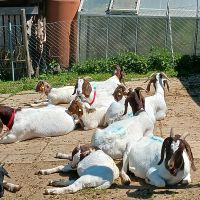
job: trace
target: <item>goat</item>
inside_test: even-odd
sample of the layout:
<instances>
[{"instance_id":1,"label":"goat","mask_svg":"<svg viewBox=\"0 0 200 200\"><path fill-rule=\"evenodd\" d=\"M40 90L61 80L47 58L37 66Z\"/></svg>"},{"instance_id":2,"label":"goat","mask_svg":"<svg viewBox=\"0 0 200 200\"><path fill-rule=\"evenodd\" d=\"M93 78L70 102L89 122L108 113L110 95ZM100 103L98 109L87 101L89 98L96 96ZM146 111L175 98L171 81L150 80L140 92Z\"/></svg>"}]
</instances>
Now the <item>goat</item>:
<instances>
[{"instance_id":1,"label":"goat","mask_svg":"<svg viewBox=\"0 0 200 200\"><path fill-rule=\"evenodd\" d=\"M91 145L96 146L103 150L103 151L109 155L114 159L122 158L123 155L125 151L127 145L133 141L136 141L145 135L151 135L153 131L155 121L152 121L147 113L144 109L144 103L143 101L144 99L140 91L141 89L142 88L137 88L127 97L125 105L129 102L131 106L135 105L136 106L132 108L133 110L134 117L123 119L124 120L114 122L104 129L96 129L96 132L92 135ZM125 108L125 115L127 109Z\"/></svg>"},{"instance_id":2,"label":"goat","mask_svg":"<svg viewBox=\"0 0 200 200\"><path fill-rule=\"evenodd\" d=\"M126 109L129 109L127 110L126 110L126 114L124 114L125 110L125 106L124 108L125 103L125 95L128 96L132 93L133 95L132 90L133 89L129 88L129 92L127 94L126 89L123 85L119 85L115 90L113 94L115 100L109 107L106 112L105 117L104 126L109 125L114 122L117 121L124 119L128 117L133 117L133 113L134 113L132 109L135 105L134 105L131 107L129 107L130 109L127 108L128 105L126 105ZM138 88L140 87L136 88L136 91L143 90L143 88ZM143 101L144 99L142 98L141 100ZM127 100L126 102L127 102L126 104L129 102ZM138 110L138 108L135 109ZM143 106L144 108L144 105Z\"/></svg>"},{"instance_id":3,"label":"goat","mask_svg":"<svg viewBox=\"0 0 200 200\"><path fill-rule=\"evenodd\" d=\"M105 121L105 115L107 111L107 107L104 106L100 107L92 108L90 103L89 105L88 102L84 102L84 98L83 100L81 95L81 100L82 101L78 100L78 95L75 100L73 100L68 108L68 114L77 116L82 127L85 130L93 129L103 125ZM115 90L113 94L113 98L118 99L120 99L122 95L123 94L118 94L121 92L122 88L126 88L123 86L119 85ZM83 86L84 88L84 85ZM105 99L104 100L105 102Z\"/></svg>"},{"instance_id":4,"label":"goat","mask_svg":"<svg viewBox=\"0 0 200 200\"><path fill-rule=\"evenodd\" d=\"M56 105L58 104L65 103L69 103L73 100L74 100L77 88L79 88L78 92L83 91L84 96L90 104L94 103L96 99L96 92L99 97L101 93L102 96L107 96L107 94L114 90L120 82L124 82L124 76L125 74L122 68L121 68L117 65L112 77L105 81L93 82L90 83L87 78L78 78L74 89L74 86L67 86L59 88L52 88L47 82L43 80L39 81L36 87L36 92L39 92L43 94L47 95L47 100L41 101L37 101L36 103L38 104L31 104L32 107L36 107L41 106L48 105L48 103ZM92 88L91 84L92 86L93 84L93 90ZM108 105L110 105L109 102Z\"/></svg>"},{"instance_id":5,"label":"goat","mask_svg":"<svg viewBox=\"0 0 200 200\"><path fill-rule=\"evenodd\" d=\"M74 86L66 86L58 88L52 88L50 85L50 84L43 80L41 80L37 83L36 88L36 92L47 95L47 99L45 100L38 101L33 104L30 105L33 107L44 106L50 104L56 105L61 104L69 103L73 100L75 96L73 95L72 94L74 90ZM42 97L43 96L39 97L42 98Z\"/></svg>"},{"instance_id":6,"label":"goat","mask_svg":"<svg viewBox=\"0 0 200 200\"><path fill-rule=\"evenodd\" d=\"M0 167L0 198L3 197L4 193L4 188L11 192L16 192L20 190L21 188L21 186L6 182L4 179L4 176L6 176L10 178L10 177L4 167L4 164L1 164Z\"/></svg>"},{"instance_id":7,"label":"goat","mask_svg":"<svg viewBox=\"0 0 200 200\"><path fill-rule=\"evenodd\" d=\"M150 77L146 82L149 80L146 90L148 92L150 91L150 87L152 83L155 89L155 93L153 96L149 96L145 98L145 106L146 110L152 118L155 118L155 120L161 120L165 118L166 114L167 108L164 95L164 88L166 85L169 92L169 85L167 80L169 80L169 79L166 74L165 74L162 72L158 73L153 73Z\"/></svg>"},{"instance_id":8,"label":"goat","mask_svg":"<svg viewBox=\"0 0 200 200\"><path fill-rule=\"evenodd\" d=\"M64 181L65 180L55 181L49 181L49 185L63 188L54 188L45 190L44 194L55 194L74 193L85 188L91 187L97 189L106 189L110 187L114 180L119 177L119 171L116 165L112 159L101 150L97 148L86 145L82 145L77 147L72 151L71 162L51 169L40 170L34 174L40 174L44 175L51 174L57 172L64 172L64 173L69 171L76 170L80 177L76 180Z\"/></svg>"},{"instance_id":9,"label":"goat","mask_svg":"<svg viewBox=\"0 0 200 200\"><path fill-rule=\"evenodd\" d=\"M109 107L112 102L114 102L114 97L113 99L112 93L118 85L120 85L122 80L123 80L124 73L122 69L118 66L117 66L112 77L105 81L93 82L88 82L90 81L84 78L79 78L76 83L75 89L73 94L77 94L82 96L83 101L85 101L87 102L94 107L100 107L102 106Z\"/></svg>"},{"instance_id":10,"label":"goat","mask_svg":"<svg viewBox=\"0 0 200 200\"><path fill-rule=\"evenodd\" d=\"M191 181L190 168L190 164L193 170L196 170L192 153L191 149L185 138L188 134L178 135L174 136L173 129L171 129L170 136L164 140L157 136L148 136L144 137L137 141L135 143L129 151L124 154L127 156L124 156L123 161L125 164L121 172L122 181L126 183L130 183L130 179L126 173L129 164L129 171L135 174L135 176L145 179L146 183L153 185L157 187L165 187L167 183L167 185L174 185L181 182L183 184L189 184Z\"/></svg>"},{"instance_id":11,"label":"goat","mask_svg":"<svg viewBox=\"0 0 200 200\"><path fill-rule=\"evenodd\" d=\"M91 106L86 103L84 103L77 99L74 99L68 108L68 114L72 115L74 116L75 114L78 118L81 125L84 130L88 130L96 128L103 125L105 115L107 108L105 107L91 108L89 107Z\"/></svg>"},{"instance_id":12,"label":"goat","mask_svg":"<svg viewBox=\"0 0 200 200\"><path fill-rule=\"evenodd\" d=\"M51 105L37 109L33 108L16 109L6 106L0 106L0 122L7 126L9 130L6 132L6 136L0 139L0 144L7 143L11 143L25 140L37 137L43 137L63 135L68 133L75 129L75 125L74 120L71 116L66 113L66 109L63 107Z\"/></svg>"}]
</instances>

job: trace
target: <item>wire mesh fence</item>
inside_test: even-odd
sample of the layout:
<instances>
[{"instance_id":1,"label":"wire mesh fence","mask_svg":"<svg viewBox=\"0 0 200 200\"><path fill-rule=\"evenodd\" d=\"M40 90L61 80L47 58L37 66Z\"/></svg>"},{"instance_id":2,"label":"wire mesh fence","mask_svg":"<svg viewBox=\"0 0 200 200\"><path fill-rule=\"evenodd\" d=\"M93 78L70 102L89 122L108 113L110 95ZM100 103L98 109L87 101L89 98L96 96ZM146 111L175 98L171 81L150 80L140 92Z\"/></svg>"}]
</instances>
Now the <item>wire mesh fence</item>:
<instances>
[{"instance_id":1,"label":"wire mesh fence","mask_svg":"<svg viewBox=\"0 0 200 200\"><path fill-rule=\"evenodd\" d=\"M33 23L28 33L28 49L34 74L38 71L41 72L48 72L57 73L63 68L65 69L75 62L82 62L91 59L104 58L108 58L123 52L133 51L137 54L148 54L153 47L166 48L173 52L177 52L182 54L195 55L200 55L200 27L198 15L195 17L169 17L169 15L156 17L157 16L121 15L106 15L101 16L95 15L79 14L78 20L69 25L65 22L58 22L42 24L40 23ZM26 55L26 49L24 43L23 27L19 25L12 25L8 26L0 26L0 79L11 79L14 72L15 80L27 75L26 68L27 64Z\"/></svg>"},{"instance_id":2,"label":"wire mesh fence","mask_svg":"<svg viewBox=\"0 0 200 200\"><path fill-rule=\"evenodd\" d=\"M200 54L199 43L200 38L199 25L199 20L195 18L185 18L171 17L170 19L166 17L128 16L96 16L80 15L79 32L79 61L83 61L95 58L106 58L119 53L129 51L133 51L138 54L147 54L153 47L166 48L173 52L176 52L189 55ZM195 32L197 33L197 37L195 39Z\"/></svg>"}]
</instances>

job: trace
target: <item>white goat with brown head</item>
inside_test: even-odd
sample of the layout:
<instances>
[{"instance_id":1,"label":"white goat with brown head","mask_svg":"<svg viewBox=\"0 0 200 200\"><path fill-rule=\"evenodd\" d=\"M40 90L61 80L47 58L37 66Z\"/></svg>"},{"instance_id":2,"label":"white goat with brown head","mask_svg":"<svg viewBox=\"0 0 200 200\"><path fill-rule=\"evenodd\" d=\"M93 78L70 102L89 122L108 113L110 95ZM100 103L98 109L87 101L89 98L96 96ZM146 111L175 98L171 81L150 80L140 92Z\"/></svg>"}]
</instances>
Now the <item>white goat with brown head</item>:
<instances>
[{"instance_id":1,"label":"white goat with brown head","mask_svg":"<svg viewBox=\"0 0 200 200\"><path fill-rule=\"evenodd\" d=\"M62 157L70 158L72 161L69 163L50 169L43 170L39 170L36 174L40 174L44 175L51 174L57 172L63 172L65 173L71 171L76 170L80 177L76 180L64 181L65 180L55 181L49 181L49 185L58 187L56 188L46 189L44 194L55 194L74 193L85 188L105 189L109 188L116 178L117 179L119 176L119 172L118 168L112 158L107 155L101 150L98 148L87 145L83 145L75 148L74 149L71 156L67 155Z\"/></svg>"},{"instance_id":2,"label":"white goat with brown head","mask_svg":"<svg viewBox=\"0 0 200 200\"><path fill-rule=\"evenodd\" d=\"M146 136L135 142L131 149L126 152L123 161L124 165L121 172L122 180L126 183L130 183L130 179L126 173L128 169L138 177L145 179L146 182L152 185L159 187L164 187L167 185L174 185L179 183L188 184L191 182L190 167L194 170L196 170L192 153L191 149L189 145L185 140L186 134L181 135L174 135L173 130L171 130L170 136L164 140L157 136Z\"/></svg>"},{"instance_id":3,"label":"white goat with brown head","mask_svg":"<svg viewBox=\"0 0 200 200\"><path fill-rule=\"evenodd\" d=\"M102 107L92 108L91 109L89 104L85 102L82 102L80 99L76 98L76 99L72 101L67 111L70 115L78 117L78 123L79 121L81 125L84 130L88 130L96 128L100 126L103 126L103 124L107 107Z\"/></svg>"},{"instance_id":4,"label":"white goat with brown head","mask_svg":"<svg viewBox=\"0 0 200 200\"><path fill-rule=\"evenodd\" d=\"M121 82L122 80L123 82L124 73L122 69L118 66L117 66L114 72L114 75L110 78L105 81L94 81L90 82L88 79L84 78L78 78L74 91L73 95L74 94L82 95L82 100L86 102L87 102L94 107L101 107L101 106L109 108L107 107L109 107L111 103L115 101L112 95L113 92Z\"/></svg>"},{"instance_id":5,"label":"white goat with brown head","mask_svg":"<svg viewBox=\"0 0 200 200\"><path fill-rule=\"evenodd\" d=\"M121 158L123 157L126 147L133 142L138 140L142 137L153 133L154 123L149 117L147 113L144 109L144 103L143 101L144 99L140 91L141 89L142 88L137 88L131 92L127 98L126 102L126 106L129 102L131 106L136 105L131 109L133 109L134 115L133 117L114 122L104 129L96 129L96 132L93 134L91 143L93 146L97 146L114 159ZM125 113L123 114L126 114L126 110Z\"/></svg>"},{"instance_id":6,"label":"white goat with brown head","mask_svg":"<svg viewBox=\"0 0 200 200\"><path fill-rule=\"evenodd\" d=\"M47 99L45 100L40 100L30 105L33 107L43 106L46 105L51 104L55 105L60 104L66 104L71 102L75 97L75 95L72 95L72 94L74 90L74 86L67 86L56 88L52 88L50 85L50 84L43 80L41 80L37 83L35 91L47 96Z\"/></svg>"},{"instance_id":7,"label":"white goat with brown head","mask_svg":"<svg viewBox=\"0 0 200 200\"><path fill-rule=\"evenodd\" d=\"M167 110L167 108L165 100L165 94L164 87L167 86L168 91L169 89L168 81L169 79L167 76L167 75L162 72L160 73L155 73L151 75L147 81L149 80L149 82L146 89L148 93L150 91L150 87L152 83L155 89L155 93L153 96L149 96L145 98L145 109L149 114L149 115L152 119L153 120L161 120L165 118Z\"/></svg>"},{"instance_id":8,"label":"white goat with brown head","mask_svg":"<svg viewBox=\"0 0 200 200\"><path fill-rule=\"evenodd\" d=\"M25 140L38 137L44 137L57 136L66 134L70 132L75 129L75 124L74 120L70 115L66 113L66 109L64 107L51 105L50 106L34 109L36 108L31 108L15 109L8 106L0 106L0 124L7 126L7 130L4 136L0 138L0 144L11 143Z\"/></svg>"}]
</instances>

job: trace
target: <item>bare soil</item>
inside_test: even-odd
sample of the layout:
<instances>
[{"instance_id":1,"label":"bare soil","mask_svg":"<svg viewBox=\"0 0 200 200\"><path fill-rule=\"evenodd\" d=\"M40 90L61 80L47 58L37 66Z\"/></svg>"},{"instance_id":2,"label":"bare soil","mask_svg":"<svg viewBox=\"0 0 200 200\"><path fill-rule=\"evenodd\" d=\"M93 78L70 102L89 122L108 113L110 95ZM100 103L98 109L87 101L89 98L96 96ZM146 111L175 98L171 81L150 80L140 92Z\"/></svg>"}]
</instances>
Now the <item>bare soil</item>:
<instances>
[{"instance_id":1,"label":"bare soil","mask_svg":"<svg viewBox=\"0 0 200 200\"><path fill-rule=\"evenodd\" d=\"M199 171L200 165L200 149L199 145L200 141L200 76L197 75L179 79L172 78L170 82L170 91L166 93L166 100L168 108L167 117L162 121L156 123L155 130L155 134L164 138L168 136L171 127L174 127L175 133L180 134L186 132L190 133L187 140L191 146L195 160L197 171L192 172L192 183L188 186L178 186L161 189L148 185L142 180L131 175L132 181L129 186L122 185L120 179L116 180L110 189L101 191L96 191L93 189L89 189L78 192L74 194L56 195L58 196L43 195L44 189L48 187L47 184L49 180L56 179L65 179L78 176L74 173L66 174L55 174L43 176L33 175L38 169L51 168L66 162L66 160L59 160L54 157L57 152L68 153L79 143L89 143L94 130L88 131L76 130L63 136L48 138L39 138L17 143L4 145L0 145L0 162L6 162L5 166L11 177L10 179L6 178L7 181L21 185L22 189L16 193L12 193L5 191L5 196L1 199L10 200L26 199L30 200L53 199L74 199L78 200L95 199L102 199L106 200L115 199L119 200L124 199L183 199L200 199L200 175ZM20 106L25 107L27 103L32 103L34 100L39 98L39 94L37 94L33 91L28 91L13 96L9 95L0 95L0 103L10 106L16 107ZM135 80L128 82L128 86L132 87L141 86L145 87L146 85L143 80Z\"/></svg>"}]
</instances>

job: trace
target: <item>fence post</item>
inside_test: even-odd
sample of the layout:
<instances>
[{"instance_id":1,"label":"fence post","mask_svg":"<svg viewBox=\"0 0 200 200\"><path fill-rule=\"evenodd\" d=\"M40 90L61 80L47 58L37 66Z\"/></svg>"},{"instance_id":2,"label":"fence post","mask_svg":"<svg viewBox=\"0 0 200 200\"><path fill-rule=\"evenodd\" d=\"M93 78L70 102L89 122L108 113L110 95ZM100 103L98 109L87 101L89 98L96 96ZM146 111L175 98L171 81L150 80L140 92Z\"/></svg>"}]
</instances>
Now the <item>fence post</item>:
<instances>
[{"instance_id":1,"label":"fence post","mask_svg":"<svg viewBox=\"0 0 200 200\"><path fill-rule=\"evenodd\" d=\"M194 55L198 54L197 53L197 50L198 36L199 23L199 19L198 8L199 7L198 0L197 0L197 4L196 15L196 24L195 31L194 46Z\"/></svg>"},{"instance_id":2,"label":"fence post","mask_svg":"<svg viewBox=\"0 0 200 200\"><path fill-rule=\"evenodd\" d=\"M9 22L9 46L11 58L11 62L12 76L12 80L15 81L15 77L14 64L13 50L12 41L12 29L11 22Z\"/></svg>"},{"instance_id":3,"label":"fence post","mask_svg":"<svg viewBox=\"0 0 200 200\"><path fill-rule=\"evenodd\" d=\"M26 56L27 72L28 77L31 78L32 68L30 56L29 51L28 42L27 29L26 24L26 20L25 9L21 9L22 13L22 28L24 44L25 44Z\"/></svg>"},{"instance_id":4,"label":"fence post","mask_svg":"<svg viewBox=\"0 0 200 200\"><path fill-rule=\"evenodd\" d=\"M168 18L168 23L169 33L170 39L171 51L173 62L174 64L174 58L173 43L172 33L171 24L171 19L170 14L169 1L171 0L168 0L167 5L167 13L166 14Z\"/></svg>"}]
</instances>

